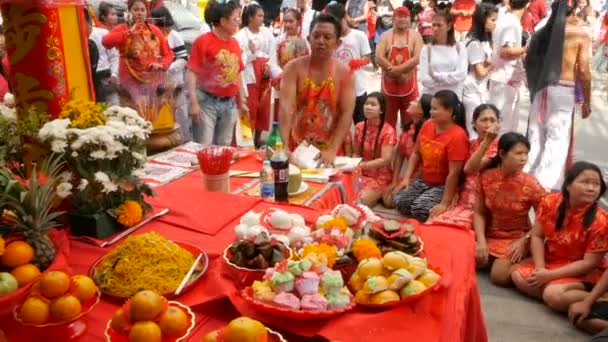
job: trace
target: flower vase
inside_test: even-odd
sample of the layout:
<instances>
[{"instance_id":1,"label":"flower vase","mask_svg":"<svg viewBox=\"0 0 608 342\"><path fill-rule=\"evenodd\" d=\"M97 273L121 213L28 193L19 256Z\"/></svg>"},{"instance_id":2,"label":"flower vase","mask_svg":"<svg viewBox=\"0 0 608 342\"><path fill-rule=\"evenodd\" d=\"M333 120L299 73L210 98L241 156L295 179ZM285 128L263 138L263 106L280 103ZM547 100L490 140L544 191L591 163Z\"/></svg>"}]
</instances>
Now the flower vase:
<instances>
[{"instance_id":1,"label":"flower vase","mask_svg":"<svg viewBox=\"0 0 608 342\"><path fill-rule=\"evenodd\" d=\"M122 227L116 220L116 219L106 212L103 212L90 215L86 215L70 214L70 223L72 234L78 236L87 236L97 238L105 238L123 229Z\"/></svg>"},{"instance_id":2,"label":"flower vase","mask_svg":"<svg viewBox=\"0 0 608 342\"><path fill-rule=\"evenodd\" d=\"M45 156L49 154L48 149L40 142L38 140L27 137L24 137L22 142L23 144L23 161L25 166L26 178L30 176L34 165L43 160Z\"/></svg>"}]
</instances>

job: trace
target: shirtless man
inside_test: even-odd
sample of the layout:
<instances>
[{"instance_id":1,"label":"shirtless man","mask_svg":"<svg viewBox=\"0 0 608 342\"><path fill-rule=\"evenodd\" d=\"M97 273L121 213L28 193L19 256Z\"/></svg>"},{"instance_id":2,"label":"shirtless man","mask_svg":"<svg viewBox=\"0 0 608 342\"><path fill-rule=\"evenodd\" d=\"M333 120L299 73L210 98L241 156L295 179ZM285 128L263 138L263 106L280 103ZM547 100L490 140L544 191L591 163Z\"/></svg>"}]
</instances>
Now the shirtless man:
<instances>
[{"instance_id":1,"label":"shirtless man","mask_svg":"<svg viewBox=\"0 0 608 342\"><path fill-rule=\"evenodd\" d=\"M417 30L410 29L410 10L406 7L399 7L394 10L393 19L393 29L382 34L376 48L376 61L383 71L382 86L382 92L386 95L387 105L386 122L396 128L397 115L400 111L401 125L405 124L411 120L406 112L410 102L418 97L418 84L416 76L416 69L419 63L419 57L421 49L424 44L422 37Z\"/></svg>"},{"instance_id":2,"label":"shirtless man","mask_svg":"<svg viewBox=\"0 0 608 342\"><path fill-rule=\"evenodd\" d=\"M528 84L533 101L530 110L528 135L531 145L526 171L537 178L546 189L559 192L563 181L563 175L567 166L572 140L573 113L575 108L575 82L581 83L583 96L582 113L583 120L591 115L591 87L590 58L591 40L582 22L574 13L576 2L569 7L566 0L554 1L552 14L547 25L533 39L526 62ZM563 37L563 44L553 44L550 42L559 42L560 37ZM561 58L554 58L561 53ZM549 38L543 41L542 37Z\"/></svg>"},{"instance_id":3,"label":"shirtless man","mask_svg":"<svg viewBox=\"0 0 608 342\"><path fill-rule=\"evenodd\" d=\"M328 166L333 165L336 155L339 153L345 137L352 123L355 103L355 97L352 78L349 67L336 60L333 56L340 42L341 30L341 23L335 18L328 14L319 14L312 22L309 40L311 47L311 55L298 58L287 64L284 69L282 83L280 91L280 131L282 140L289 143L290 150L305 141L322 150L318 160L321 165Z\"/></svg>"}]
</instances>

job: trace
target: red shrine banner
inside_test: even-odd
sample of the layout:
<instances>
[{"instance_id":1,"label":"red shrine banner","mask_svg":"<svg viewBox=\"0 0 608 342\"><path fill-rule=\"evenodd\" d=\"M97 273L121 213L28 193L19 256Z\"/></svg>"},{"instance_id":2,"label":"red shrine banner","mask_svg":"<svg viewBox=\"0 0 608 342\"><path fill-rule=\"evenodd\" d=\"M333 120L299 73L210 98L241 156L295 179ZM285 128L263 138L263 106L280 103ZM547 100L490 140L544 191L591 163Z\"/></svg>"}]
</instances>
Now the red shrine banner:
<instances>
[{"instance_id":1,"label":"red shrine banner","mask_svg":"<svg viewBox=\"0 0 608 342\"><path fill-rule=\"evenodd\" d=\"M84 2L79 0L0 0L0 4L3 16L7 54L10 67L10 84L14 94L19 116L33 107L42 112L46 112L53 118L59 114L63 106L72 98L89 100L93 98L91 75L88 51L88 39L83 10Z\"/></svg>"}]
</instances>

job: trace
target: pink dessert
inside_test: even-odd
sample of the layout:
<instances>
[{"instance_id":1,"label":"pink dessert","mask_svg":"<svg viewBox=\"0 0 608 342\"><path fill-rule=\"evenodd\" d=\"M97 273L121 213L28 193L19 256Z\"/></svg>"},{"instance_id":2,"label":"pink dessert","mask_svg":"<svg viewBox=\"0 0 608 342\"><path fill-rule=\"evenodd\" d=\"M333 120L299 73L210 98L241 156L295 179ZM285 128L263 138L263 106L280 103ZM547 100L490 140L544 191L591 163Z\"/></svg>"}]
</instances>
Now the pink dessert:
<instances>
[{"instance_id":1,"label":"pink dessert","mask_svg":"<svg viewBox=\"0 0 608 342\"><path fill-rule=\"evenodd\" d=\"M293 294L287 292L283 292L276 295L273 300L273 304L279 307L281 307L293 310L299 310L300 308L300 299Z\"/></svg>"},{"instance_id":2,"label":"pink dessert","mask_svg":"<svg viewBox=\"0 0 608 342\"><path fill-rule=\"evenodd\" d=\"M320 279L318 275L314 272L304 272L301 277L297 278L295 285L298 292L302 296L310 294L318 293Z\"/></svg>"},{"instance_id":3,"label":"pink dessert","mask_svg":"<svg viewBox=\"0 0 608 342\"><path fill-rule=\"evenodd\" d=\"M267 268L263 277L264 280L268 280L272 279L272 277L275 271L274 268Z\"/></svg>"},{"instance_id":4,"label":"pink dessert","mask_svg":"<svg viewBox=\"0 0 608 342\"><path fill-rule=\"evenodd\" d=\"M328 302L325 297L318 293L314 294L304 295L301 301L301 307L303 310L318 311L327 311Z\"/></svg>"}]
</instances>

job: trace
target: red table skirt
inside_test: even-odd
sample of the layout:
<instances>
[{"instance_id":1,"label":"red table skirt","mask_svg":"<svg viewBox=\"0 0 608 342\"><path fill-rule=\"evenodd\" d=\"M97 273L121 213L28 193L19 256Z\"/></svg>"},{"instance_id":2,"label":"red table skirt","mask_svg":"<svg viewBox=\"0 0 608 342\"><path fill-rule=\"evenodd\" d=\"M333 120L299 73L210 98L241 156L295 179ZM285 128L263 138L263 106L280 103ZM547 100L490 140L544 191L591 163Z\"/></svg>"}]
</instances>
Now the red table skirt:
<instances>
[{"instance_id":1,"label":"red table skirt","mask_svg":"<svg viewBox=\"0 0 608 342\"><path fill-rule=\"evenodd\" d=\"M259 211L275 205L253 198L225 194L207 193L201 194L187 189L188 179L184 178L159 190L159 198L155 199L155 207L170 207L170 214L143 227L138 233L154 230L172 240L188 242L199 246L208 253L211 263L208 271L196 287L179 297L179 301L192 307L197 315L197 326L189 341L200 341L205 334L225 324L240 313L260 319L270 326L293 336L289 341L314 340L306 337L320 336L333 341L392 341L412 339L423 341L487 341L476 282L474 259L474 240L471 232L436 226L421 227L420 235L425 242L425 248L429 263L441 269L444 275L444 288L416 303L380 313L368 312L358 308L335 319L304 323L265 315L249 307L235 295L236 290L231 281L225 278L221 271L222 263L221 252L234 240L233 229L242 214L251 209ZM106 324L120 304L103 300L84 320L89 328L79 341L104 341L104 330ZM88 273L90 265L109 250L72 240L69 265L75 273ZM22 328L10 318L0 319L0 329L4 329L9 341L29 341L34 334L34 330ZM322 212L299 206L281 205L282 209L303 215L308 224L313 223Z\"/></svg>"}]
</instances>

